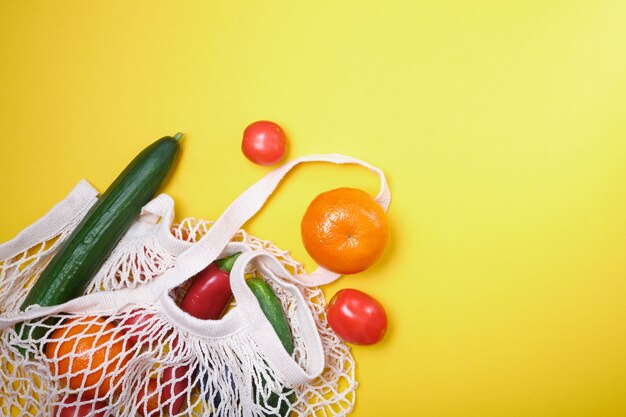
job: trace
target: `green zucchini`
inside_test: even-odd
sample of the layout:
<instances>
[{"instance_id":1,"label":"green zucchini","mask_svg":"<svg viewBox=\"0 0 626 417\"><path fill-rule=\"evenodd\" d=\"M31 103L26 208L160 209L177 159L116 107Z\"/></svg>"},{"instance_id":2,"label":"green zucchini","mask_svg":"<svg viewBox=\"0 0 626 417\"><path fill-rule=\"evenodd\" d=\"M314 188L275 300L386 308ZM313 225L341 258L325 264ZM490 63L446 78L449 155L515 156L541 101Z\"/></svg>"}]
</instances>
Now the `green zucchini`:
<instances>
[{"instance_id":1,"label":"green zucchini","mask_svg":"<svg viewBox=\"0 0 626 417\"><path fill-rule=\"evenodd\" d=\"M140 152L102 195L67 239L36 281L21 306L21 311L34 304L42 306L51 306L63 303L82 295L89 283L125 233L139 214L142 207L152 199L167 176L174 163L180 148L179 141L183 133L179 133L172 137L167 136L158 140ZM35 327L29 331L21 331L22 338L29 337L37 341L46 333L46 327Z\"/></svg>"},{"instance_id":2,"label":"green zucchini","mask_svg":"<svg viewBox=\"0 0 626 417\"><path fill-rule=\"evenodd\" d=\"M272 326L283 346L289 355L292 355L294 351L294 345L293 338L288 321L279 299L271 288L266 282L259 278L254 277L246 280L248 286L256 297L263 312ZM287 398L287 402L281 400L278 414L266 414L266 417L287 417L290 405L295 402L295 395L292 391ZM272 393L267 401L267 405L272 408L276 408L279 404L280 398L278 394ZM289 392L289 389L285 389L284 392Z\"/></svg>"}]
</instances>

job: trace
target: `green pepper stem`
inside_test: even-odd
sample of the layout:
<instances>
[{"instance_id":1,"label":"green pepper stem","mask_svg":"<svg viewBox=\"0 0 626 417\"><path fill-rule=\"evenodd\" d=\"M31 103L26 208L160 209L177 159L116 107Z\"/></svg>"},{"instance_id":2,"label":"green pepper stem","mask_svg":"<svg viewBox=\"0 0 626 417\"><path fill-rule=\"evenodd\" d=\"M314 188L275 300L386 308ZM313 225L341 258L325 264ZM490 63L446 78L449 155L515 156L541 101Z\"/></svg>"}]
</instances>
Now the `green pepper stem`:
<instances>
[{"instance_id":1,"label":"green pepper stem","mask_svg":"<svg viewBox=\"0 0 626 417\"><path fill-rule=\"evenodd\" d=\"M234 264L236 260L241 254L240 252L233 254L229 257L216 260L215 263L219 269L220 269L225 272L230 273Z\"/></svg>"}]
</instances>

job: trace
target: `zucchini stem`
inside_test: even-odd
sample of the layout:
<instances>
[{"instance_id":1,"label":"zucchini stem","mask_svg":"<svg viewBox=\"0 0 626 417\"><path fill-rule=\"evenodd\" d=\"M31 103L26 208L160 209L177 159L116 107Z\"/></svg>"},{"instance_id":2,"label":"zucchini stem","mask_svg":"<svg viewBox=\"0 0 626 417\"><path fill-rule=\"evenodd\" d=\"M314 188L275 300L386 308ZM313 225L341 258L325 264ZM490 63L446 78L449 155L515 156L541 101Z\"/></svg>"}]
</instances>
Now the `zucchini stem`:
<instances>
[{"instance_id":1,"label":"zucchini stem","mask_svg":"<svg viewBox=\"0 0 626 417\"><path fill-rule=\"evenodd\" d=\"M175 141L179 141L183 138L184 134L183 132L179 132L177 133L173 136L173 139L177 140Z\"/></svg>"}]
</instances>

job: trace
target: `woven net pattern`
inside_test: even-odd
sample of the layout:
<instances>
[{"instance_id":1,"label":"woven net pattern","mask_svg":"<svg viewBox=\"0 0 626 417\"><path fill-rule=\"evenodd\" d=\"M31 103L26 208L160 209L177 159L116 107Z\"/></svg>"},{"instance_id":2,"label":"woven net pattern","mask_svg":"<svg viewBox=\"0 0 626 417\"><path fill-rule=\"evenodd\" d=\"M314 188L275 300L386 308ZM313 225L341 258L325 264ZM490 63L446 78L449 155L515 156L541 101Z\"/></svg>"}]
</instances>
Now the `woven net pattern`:
<instances>
[{"instance_id":1,"label":"woven net pattern","mask_svg":"<svg viewBox=\"0 0 626 417\"><path fill-rule=\"evenodd\" d=\"M294 281L313 313L325 352L326 367L322 375L311 383L289 388L267 363L259 346L244 331L222 339L208 339L177 328L156 306L136 304L106 316L79 314L58 314L29 321L15 327L0 330L0 415L34 416L118 416L123 417L146 416L344 416L352 411L357 384L354 377L355 364L348 347L329 329L325 315L325 298L320 288L308 288ZM87 292L132 288L157 279L175 264L176 256L164 250L153 236L135 237L125 236L88 287ZM10 259L0 259L0 312L6 317L16 313L32 285L74 227L75 221L58 234ZM255 237L241 230L231 239L252 249L271 253L292 273L303 273L302 265L272 243ZM289 321L294 338L294 358L300 365L306 361L293 295L272 281L268 281L280 299ZM195 243L210 229L212 222L189 218L171 227L171 232L176 238ZM189 284L184 284L169 293L176 302L180 301ZM250 268L247 273L263 277L263 272Z\"/></svg>"}]
</instances>

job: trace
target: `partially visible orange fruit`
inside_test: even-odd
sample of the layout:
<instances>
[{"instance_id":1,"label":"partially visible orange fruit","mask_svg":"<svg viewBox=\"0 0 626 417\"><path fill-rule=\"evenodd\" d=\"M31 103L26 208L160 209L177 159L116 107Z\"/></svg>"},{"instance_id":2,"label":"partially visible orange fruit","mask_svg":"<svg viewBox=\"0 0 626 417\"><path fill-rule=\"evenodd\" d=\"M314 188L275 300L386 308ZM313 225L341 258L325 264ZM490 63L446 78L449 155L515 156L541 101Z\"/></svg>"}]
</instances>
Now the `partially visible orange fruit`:
<instances>
[{"instance_id":1,"label":"partially visible orange fruit","mask_svg":"<svg viewBox=\"0 0 626 417\"><path fill-rule=\"evenodd\" d=\"M83 390L83 398L107 398L111 393L111 388L114 387L119 390L120 386L119 381L123 376L125 367L130 357L126 351L122 335L115 325L99 317L84 317L67 320L51 334L51 339L46 346L46 356L50 361L50 367L52 374L58 377L73 390Z\"/></svg>"},{"instance_id":2,"label":"partially visible orange fruit","mask_svg":"<svg viewBox=\"0 0 626 417\"><path fill-rule=\"evenodd\" d=\"M377 261L384 251L389 239L389 227L385 211L369 194L362 190L351 188L339 188L319 194L311 203L304 214L301 224L302 241L309 255L321 266L331 271L342 274L352 274L364 271Z\"/></svg>"}]
</instances>

